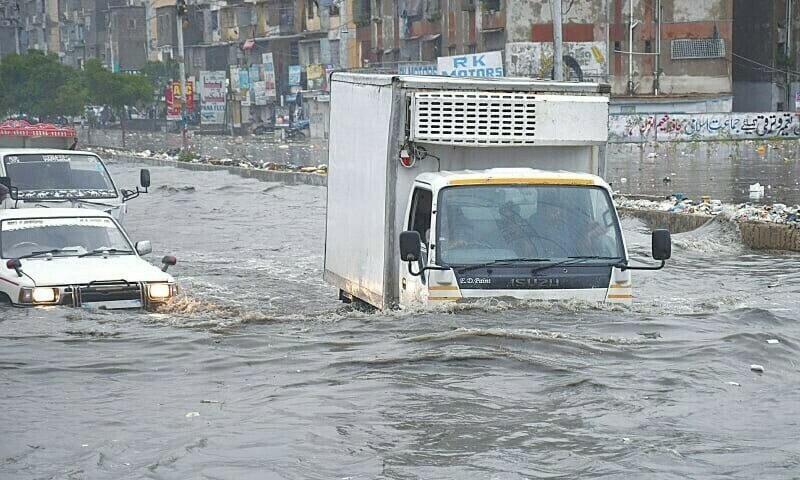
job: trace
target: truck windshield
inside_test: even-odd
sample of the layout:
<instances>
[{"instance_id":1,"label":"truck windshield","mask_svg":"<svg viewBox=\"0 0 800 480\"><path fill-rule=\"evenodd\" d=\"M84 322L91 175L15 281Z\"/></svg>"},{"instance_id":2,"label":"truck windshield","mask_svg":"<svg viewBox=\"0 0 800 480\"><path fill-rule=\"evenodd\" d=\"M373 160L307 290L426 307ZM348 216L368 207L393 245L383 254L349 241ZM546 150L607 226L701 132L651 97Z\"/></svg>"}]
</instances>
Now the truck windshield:
<instances>
[{"instance_id":1,"label":"truck windshield","mask_svg":"<svg viewBox=\"0 0 800 480\"><path fill-rule=\"evenodd\" d=\"M106 250L115 254L132 254L131 245L118 226L110 218L86 217L70 217L66 218L33 218L5 220L0 224L0 250L3 258L17 258L49 253L58 256L84 255L91 252Z\"/></svg>"},{"instance_id":2,"label":"truck windshield","mask_svg":"<svg viewBox=\"0 0 800 480\"><path fill-rule=\"evenodd\" d=\"M4 159L6 174L11 179L12 185L19 189L18 198L22 200L54 200L74 198L89 199L114 198L118 196L114 185L102 161L96 156L83 153L73 154L21 154L7 155Z\"/></svg>"},{"instance_id":3,"label":"truck windshield","mask_svg":"<svg viewBox=\"0 0 800 480\"><path fill-rule=\"evenodd\" d=\"M525 184L521 185L488 185L447 187L440 192L436 219L437 263L447 265L471 265L500 260L526 259L532 261L558 261L573 258L608 260L623 258L623 247L617 219L610 196L606 190L598 186L550 185Z\"/></svg>"}]
</instances>

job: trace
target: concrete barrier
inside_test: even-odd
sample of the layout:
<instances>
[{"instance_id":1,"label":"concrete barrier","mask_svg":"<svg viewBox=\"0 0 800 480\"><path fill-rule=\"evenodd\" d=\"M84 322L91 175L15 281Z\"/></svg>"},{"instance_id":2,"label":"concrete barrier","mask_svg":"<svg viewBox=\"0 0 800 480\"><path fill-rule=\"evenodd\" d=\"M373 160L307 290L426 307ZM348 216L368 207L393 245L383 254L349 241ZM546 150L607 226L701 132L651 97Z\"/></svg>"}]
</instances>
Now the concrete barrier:
<instances>
[{"instance_id":1,"label":"concrete barrier","mask_svg":"<svg viewBox=\"0 0 800 480\"><path fill-rule=\"evenodd\" d=\"M204 163L197 163L183 162L175 160L133 156L131 155L118 154L113 157L119 160L161 166L168 166L197 171L213 171L224 170L236 175L247 178L252 178L264 181L277 182L289 185L307 184L317 186L327 186L327 176L322 174L248 168L230 165L220 165Z\"/></svg>"},{"instance_id":2,"label":"concrete barrier","mask_svg":"<svg viewBox=\"0 0 800 480\"><path fill-rule=\"evenodd\" d=\"M755 250L768 250L800 252L800 226L793 224L751 221L737 222L731 221L739 230L744 245ZM710 215L690 214L660 211L654 211L620 208L619 212L622 217L629 216L638 218L645 222L651 229L666 228L672 233L681 233L694 230L716 217Z\"/></svg>"}]
</instances>

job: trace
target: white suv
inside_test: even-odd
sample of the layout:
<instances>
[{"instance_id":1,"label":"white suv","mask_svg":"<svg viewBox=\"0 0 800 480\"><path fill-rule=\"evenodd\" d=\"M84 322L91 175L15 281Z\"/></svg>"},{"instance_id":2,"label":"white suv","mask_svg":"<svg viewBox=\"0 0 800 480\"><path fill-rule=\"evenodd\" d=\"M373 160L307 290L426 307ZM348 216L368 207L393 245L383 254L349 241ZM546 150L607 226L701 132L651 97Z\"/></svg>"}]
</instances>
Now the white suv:
<instances>
[{"instance_id":1,"label":"white suv","mask_svg":"<svg viewBox=\"0 0 800 480\"><path fill-rule=\"evenodd\" d=\"M21 306L46 305L68 305L80 307L123 308L151 308L172 298L178 292L174 278L166 272L167 267L176 263L175 257L165 256L162 260L163 268L159 269L140 257L152 251L150 241L140 241L133 245L125 232L110 214L98 210L82 208L26 208L22 209L0 209L0 259L0 300Z\"/></svg>"}]
</instances>

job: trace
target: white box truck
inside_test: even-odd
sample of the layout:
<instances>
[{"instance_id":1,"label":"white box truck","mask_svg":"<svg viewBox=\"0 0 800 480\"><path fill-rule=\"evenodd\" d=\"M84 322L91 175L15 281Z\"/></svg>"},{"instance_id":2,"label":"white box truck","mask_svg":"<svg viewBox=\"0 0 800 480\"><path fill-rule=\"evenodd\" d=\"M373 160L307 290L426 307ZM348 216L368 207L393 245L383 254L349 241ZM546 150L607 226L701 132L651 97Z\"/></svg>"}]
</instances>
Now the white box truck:
<instances>
[{"instance_id":1,"label":"white box truck","mask_svg":"<svg viewBox=\"0 0 800 480\"><path fill-rule=\"evenodd\" d=\"M669 231L653 231L653 258L662 262L657 266L631 266L609 186L604 180L609 86L602 84L556 82L517 78L482 79L453 77L334 73L331 79L331 106L324 270L324 280L339 288L342 301L365 303L380 309L399 307L425 307L490 297L530 300L576 300L630 304L634 295L630 269L661 269L671 250Z\"/></svg>"}]
</instances>

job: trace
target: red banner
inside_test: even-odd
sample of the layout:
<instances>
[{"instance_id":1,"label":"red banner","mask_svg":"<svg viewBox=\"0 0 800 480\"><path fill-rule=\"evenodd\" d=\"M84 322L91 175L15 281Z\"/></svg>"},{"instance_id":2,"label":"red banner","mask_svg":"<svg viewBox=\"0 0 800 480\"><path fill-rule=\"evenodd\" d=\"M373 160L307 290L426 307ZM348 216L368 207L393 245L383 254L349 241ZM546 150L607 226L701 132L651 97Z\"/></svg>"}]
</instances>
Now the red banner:
<instances>
[{"instance_id":1,"label":"red banner","mask_svg":"<svg viewBox=\"0 0 800 480\"><path fill-rule=\"evenodd\" d=\"M76 131L71 128L63 128L47 123L41 123L33 125L24 120L8 120L0 125L0 135L5 136L28 136L32 137L36 136L47 137L76 137Z\"/></svg>"}]
</instances>

